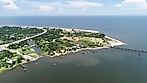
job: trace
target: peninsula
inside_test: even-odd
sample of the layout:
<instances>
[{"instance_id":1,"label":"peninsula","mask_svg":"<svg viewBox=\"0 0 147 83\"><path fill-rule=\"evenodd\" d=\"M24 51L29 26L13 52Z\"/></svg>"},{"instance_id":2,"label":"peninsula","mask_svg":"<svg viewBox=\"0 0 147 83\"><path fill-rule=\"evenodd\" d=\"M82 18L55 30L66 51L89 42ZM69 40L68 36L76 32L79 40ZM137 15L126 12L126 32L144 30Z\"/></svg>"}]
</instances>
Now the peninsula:
<instances>
[{"instance_id":1,"label":"peninsula","mask_svg":"<svg viewBox=\"0 0 147 83\"><path fill-rule=\"evenodd\" d=\"M2 72L6 70L9 70L17 66L18 65L22 65L22 64L37 60L39 58L42 56L48 56L52 58L55 57L59 56L63 56L69 53L72 53L77 52L81 50L85 50L88 49L92 50L105 48L109 48L115 46L123 45L126 44L122 42L113 38L108 37L106 34L101 33L97 31L88 30L78 29L69 29L63 28L49 27L45 27L25 26L10 26L6 25L8 26L1 26L0 29L0 72ZM36 48L40 49L39 53L34 49Z\"/></svg>"}]
</instances>

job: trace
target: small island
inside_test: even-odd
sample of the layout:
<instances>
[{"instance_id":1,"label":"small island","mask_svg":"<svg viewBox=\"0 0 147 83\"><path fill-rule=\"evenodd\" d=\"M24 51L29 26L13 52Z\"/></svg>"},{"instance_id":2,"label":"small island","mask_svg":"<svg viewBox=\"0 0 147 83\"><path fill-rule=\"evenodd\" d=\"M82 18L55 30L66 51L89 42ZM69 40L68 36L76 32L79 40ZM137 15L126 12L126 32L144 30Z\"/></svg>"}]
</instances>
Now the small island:
<instances>
[{"instance_id":1,"label":"small island","mask_svg":"<svg viewBox=\"0 0 147 83\"><path fill-rule=\"evenodd\" d=\"M107 36L106 34L91 30L75 29L58 28L52 27L45 27L25 26L12 26L9 25L5 26L1 26L0 29L0 72L1 72L12 69L19 65L22 65L29 62L35 61L41 57L44 56L48 56L52 58L61 56L65 56L66 54L73 53L83 50L88 50L86 49L92 50L105 48L109 48L115 46L123 45L126 44L122 42L113 38Z\"/></svg>"}]
</instances>

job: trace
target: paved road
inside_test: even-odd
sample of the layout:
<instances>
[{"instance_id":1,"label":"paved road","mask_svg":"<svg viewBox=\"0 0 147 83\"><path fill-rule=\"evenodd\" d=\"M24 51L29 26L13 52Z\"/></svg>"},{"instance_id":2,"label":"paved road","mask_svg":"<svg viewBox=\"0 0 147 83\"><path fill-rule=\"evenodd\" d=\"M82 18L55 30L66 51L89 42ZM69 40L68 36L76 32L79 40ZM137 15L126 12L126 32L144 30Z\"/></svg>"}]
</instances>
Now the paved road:
<instances>
[{"instance_id":1,"label":"paved road","mask_svg":"<svg viewBox=\"0 0 147 83\"><path fill-rule=\"evenodd\" d=\"M45 30L43 32L36 35L30 37L26 37L25 39L18 40L11 43L6 44L2 45L0 45L0 48L5 48L12 44L14 44L24 41L37 37L42 35L46 33L48 31L46 29L42 29Z\"/></svg>"}]
</instances>

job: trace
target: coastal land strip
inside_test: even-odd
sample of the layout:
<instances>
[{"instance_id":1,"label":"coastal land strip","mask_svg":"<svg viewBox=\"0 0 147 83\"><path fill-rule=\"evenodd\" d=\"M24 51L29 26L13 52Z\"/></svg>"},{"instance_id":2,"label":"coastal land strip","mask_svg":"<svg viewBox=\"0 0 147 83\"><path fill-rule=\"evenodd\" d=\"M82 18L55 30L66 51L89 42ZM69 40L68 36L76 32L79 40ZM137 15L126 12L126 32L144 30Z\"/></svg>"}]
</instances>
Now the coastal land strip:
<instances>
[{"instance_id":1,"label":"coastal land strip","mask_svg":"<svg viewBox=\"0 0 147 83\"><path fill-rule=\"evenodd\" d=\"M99 49L108 48L116 46L125 45L125 43L121 41L108 36L106 34L98 32L98 31L91 30L77 29L59 28L53 27L47 27L27 26L20 26L10 25L6 25L4 26L0 26L1 31L0 32L1 37L0 40L0 72L1 72L12 69L19 65L22 65L26 63L38 60L41 57L45 55L45 56L49 56L51 58L62 56L66 55L66 54L78 52L84 50L94 50ZM18 29L21 33L20 33L14 30ZM36 48L39 49L39 52L37 52Z\"/></svg>"}]
</instances>

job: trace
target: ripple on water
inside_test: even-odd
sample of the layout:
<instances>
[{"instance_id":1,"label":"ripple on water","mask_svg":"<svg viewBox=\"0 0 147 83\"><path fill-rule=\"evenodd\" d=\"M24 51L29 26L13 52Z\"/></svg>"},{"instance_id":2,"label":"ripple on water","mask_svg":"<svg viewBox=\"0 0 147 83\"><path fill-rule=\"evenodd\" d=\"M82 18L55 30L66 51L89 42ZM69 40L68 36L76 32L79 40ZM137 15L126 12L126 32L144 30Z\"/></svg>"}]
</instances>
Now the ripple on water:
<instances>
[{"instance_id":1,"label":"ripple on water","mask_svg":"<svg viewBox=\"0 0 147 83\"><path fill-rule=\"evenodd\" d=\"M56 58L50 60L56 63L63 64L75 63L74 64L74 65L79 66L90 67L99 65L101 62L101 61L98 57L94 56L91 56L91 54L86 52L87 51L84 51L76 53L72 54L69 54L64 57L60 58L58 58L60 57ZM81 54L84 52L86 54Z\"/></svg>"}]
</instances>

